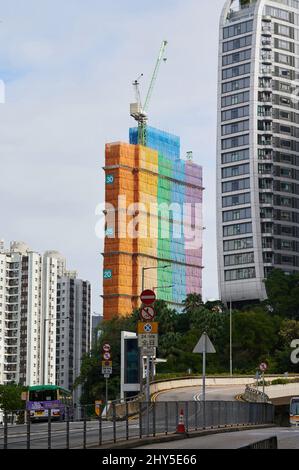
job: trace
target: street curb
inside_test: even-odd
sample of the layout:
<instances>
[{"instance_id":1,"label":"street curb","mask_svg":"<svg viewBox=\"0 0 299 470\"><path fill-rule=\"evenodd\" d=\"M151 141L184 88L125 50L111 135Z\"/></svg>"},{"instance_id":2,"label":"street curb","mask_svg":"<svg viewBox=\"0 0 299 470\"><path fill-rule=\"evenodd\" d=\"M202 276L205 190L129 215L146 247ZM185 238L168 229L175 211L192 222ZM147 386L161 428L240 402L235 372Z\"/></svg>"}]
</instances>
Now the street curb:
<instances>
[{"instance_id":1,"label":"street curb","mask_svg":"<svg viewBox=\"0 0 299 470\"><path fill-rule=\"evenodd\" d=\"M87 448L100 449L131 449L140 447L151 444L168 443L166 442L178 441L190 438L199 437L203 437L208 435L228 433L229 432L238 432L257 429L264 429L276 427L278 428L280 427L274 424L268 424L270 425L242 426L234 426L230 427L228 426L221 428L210 429L198 431L193 431L183 434L176 434L162 435L154 437L146 437L142 439L135 440L123 441L119 443L111 443L100 446L90 446Z\"/></svg>"}]
</instances>

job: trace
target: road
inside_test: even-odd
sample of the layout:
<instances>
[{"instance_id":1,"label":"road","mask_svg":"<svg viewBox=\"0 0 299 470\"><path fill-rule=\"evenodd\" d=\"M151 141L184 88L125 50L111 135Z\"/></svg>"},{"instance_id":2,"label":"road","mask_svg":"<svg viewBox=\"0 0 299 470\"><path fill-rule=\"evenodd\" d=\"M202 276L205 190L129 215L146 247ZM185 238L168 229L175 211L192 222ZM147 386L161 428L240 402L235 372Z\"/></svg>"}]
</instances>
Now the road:
<instances>
[{"instance_id":1,"label":"road","mask_svg":"<svg viewBox=\"0 0 299 470\"><path fill-rule=\"evenodd\" d=\"M31 425L30 435L30 447L33 449L48 449L48 423L36 423ZM26 448L27 437L25 425L14 425L8 427L8 449L22 449ZM66 448L66 423L53 423L51 432L52 436L51 441L51 447L54 449L61 449ZM83 448L83 422L70 422L70 431L69 436L70 448ZM86 445L96 445L100 443L99 421L88 421L86 425ZM102 442L104 443L113 440L113 422L102 422ZM139 422L133 420L129 422L129 437L139 437ZM118 439L126 437L126 422L116 422L116 435ZM3 448L4 440L4 434L3 425L0 428L0 449Z\"/></svg>"},{"instance_id":2,"label":"road","mask_svg":"<svg viewBox=\"0 0 299 470\"><path fill-rule=\"evenodd\" d=\"M236 395L241 395L239 394L244 393L245 387L244 385L231 385L227 386L212 386L206 387L206 400L211 401L233 401ZM196 401L200 401L201 395L201 389L198 387L187 387L185 388L174 389L166 392L159 393L156 397L156 401Z\"/></svg>"},{"instance_id":3,"label":"road","mask_svg":"<svg viewBox=\"0 0 299 470\"><path fill-rule=\"evenodd\" d=\"M253 420L255 411L246 411L246 407L239 402L234 401L235 395L242 393L244 386L207 387L206 394L207 402L205 411L200 400L200 390L196 387L182 388L159 394L155 398L155 402L149 408L149 419L147 419L146 407L141 417L141 424L138 419L131 419L128 423L128 431L125 422L115 422L116 440L126 439L127 431L130 438L138 438L140 431L138 427L142 426L142 435L175 432L177 427L178 417L182 408L185 414L186 425L191 429L202 428L205 422L206 427L228 424L248 423L249 415ZM34 449L43 448L48 448L48 423L44 422L31 425L30 447ZM18 449L26 448L27 438L27 430L25 425L8 426L8 448ZM52 426L51 448L66 448L67 442L67 423L53 422ZM84 422L69 422L69 448L82 448L84 441ZM86 422L86 445L100 445L100 423L96 420ZM102 444L113 441L114 433L113 422L102 421ZM0 426L0 449L4 447L4 429Z\"/></svg>"},{"instance_id":4,"label":"road","mask_svg":"<svg viewBox=\"0 0 299 470\"><path fill-rule=\"evenodd\" d=\"M299 429L283 428L269 428L267 429L263 429L237 432L218 434L207 436L193 438L177 441L140 447L137 449L237 449L246 446L255 442L263 440L273 436L278 436L278 449L299 449Z\"/></svg>"}]
</instances>

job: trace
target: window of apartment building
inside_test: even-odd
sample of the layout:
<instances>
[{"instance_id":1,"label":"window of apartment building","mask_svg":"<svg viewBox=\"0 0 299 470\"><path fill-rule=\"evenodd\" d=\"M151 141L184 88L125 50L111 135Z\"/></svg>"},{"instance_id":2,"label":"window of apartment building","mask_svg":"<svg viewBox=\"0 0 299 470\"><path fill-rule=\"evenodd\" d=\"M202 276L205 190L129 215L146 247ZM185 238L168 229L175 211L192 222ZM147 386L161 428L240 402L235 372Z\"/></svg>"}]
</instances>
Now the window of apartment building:
<instances>
[{"instance_id":1,"label":"window of apartment building","mask_svg":"<svg viewBox=\"0 0 299 470\"><path fill-rule=\"evenodd\" d=\"M249 159L249 149L245 149L245 150L236 151L223 154L222 155L222 164L226 164L240 161Z\"/></svg>"},{"instance_id":2,"label":"window of apartment building","mask_svg":"<svg viewBox=\"0 0 299 470\"><path fill-rule=\"evenodd\" d=\"M245 88L249 88L250 86L250 77L246 77L244 78L228 82L222 84L222 93L228 93L234 91L240 90Z\"/></svg>"},{"instance_id":3,"label":"window of apartment building","mask_svg":"<svg viewBox=\"0 0 299 470\"><path fill-rule=\"evenodd\" d=\"M231 148L241 147L249 144L249 135L247 134L245 135L243 135L235 137L224 139L222 139L222 150L227 150Z\"/></svg>"},{"instance_id":4,"label":"window of apartment building","mask_svg":"<svg viewBox=\"0 0 299 470\"><path fill-rule=\"evenodd\" d=\"M249 20L249 21L244 22L223 28L223 39L226 39L230 37L236 36L250 32L253 30L253 20Z\"/></svg>"},{"instance_id":5,"label":"window of apartment building","mask_svg":"<svg viewBox=\"0 0 299 470\"><path fill-rule=\"evenodd\" d=\"M283 36L290 37L291 37L291 31L290 27L284 25L278 24L277 23L278 29L278 34Z\"/></svg>"},{"instance_id":6,"label":"window of apartment building","mask_svg":"<svg viewBox=\"0 0 299 470\"><path fill-rule=\"evenodd\" d=\"M236 108L225 111L222 112L222 121L232 120L241 118L249 116L249 106L244 106L242 107Z\"/></svg>"},{"instance_id":7,"label":"window of apartment building","mask_svg":"<svg viewBox=\"0 0 299 470\"><path fill-rule=\"evenodd\" d=\"M251 45L252 43L252 35L247 35L249 36L244 36L240 38L235 39L223 43L223 51L224 53L229 52L236 49L240 49Z\"/></svg>"},{"instance_id":8,"label":"window of apartment building","mask_svg":"<svg viewBox=\"0 0 299 470\"><path fill-rule=\"evenodd\" d=\"M234 53L223 56L222 61L222 65L225 66L232 65L230 64L241 62L248 60L250 60L251 56L251 49L249 49L242 51L238 52L234 52Z\"/></svg>"},{"instance_id":9,"label":"window of apartment building","mask_svg":"<svg viewBox=\"0 0 299 470\"><path fill-rule=\"evenodd\" d=\"M251 197L250 193L241 193L243 194L239 194L231 196L226 196L222 198L222 203L223 207L228 207L233 206L246 204L250 203Z\"/></svg>"},{"instance_id":10,"label":"window of apartment building","mask_svg":"<svg viewBox=\"0 0 299 470\"><path fill-rule=\"evenodd\" d=\"M265 13L267 16L271 16L278 19L285 21L290 21L291 17L291 16L290 12L282 9L270 6L266 6Z\"/></svg>"},{"instance_id":11,"label":"window of apartment building","mask_svg":"<svg viewBox=\"0 0 299 470\"><path fill-rule=\"evenodd\" d=\"M252 249L253 247L253 240L252 236L247 238L238 239L232 240L227 240L223 242L223 245L224 251L236 251L248 249Z\"/></svg>"},{"instance_id":12,"label":"window of apartment building","mask_svg":"<svg viewBox=\"0 0 299 470\"><path fill-rule=\"evenodd\" d=\"M243 121L231 124L223 125L222 128L222 135L225 135L238 133L249 130L249 120L244 120L246 121Z\"/></svg>"},{"instance_id":13,"label":"window of apartment building","mask_svg":"<svg viewBox=\"0 0 299 470\"><path fill-rule=\"evenodd\" d=\"M291 78L291 70L279 68L279 76L283 77L284 78Z\"/></svg>"},{"instance_id":14,"label":"window of apartment building","mask_svg":"<svg viewBox=\"0 0 299 470\"><path fill-rule=\"evenodd\" d=\"M281 248L287 250L292 250L293 246L292 248L292 242L289 240L281 240Z\"/></svg>"},{"instance_id":15,"label":"window of apartment building","mask_svg":"<svg viewBox=\"0 0 299 470\"><path fill-rule=\"evenodd\" d=\"M290 120L290 113L285 111L280 110L279 112L280 118L286 120Z\"/></svg>"},{"instance_id":16,"label":"window of apartment building","mask_svg":"<svg viewBox=\"0 0 299 470\"><path fill-rule=\"evenodd\" d=\"M223 193L227 192L231 192L248 189L250 188L250 178L246 178L242 179L236 180L222 183L222 191Z\"/></svg>"},{"instance_id":17,"label":"window of apartment building","mask_svg":"<svg viewBox=\"0 0 299 470\"><path fill-rule=\"evenodd\" d=\"M283 54L279 53L278 55L277 53L277 62L281 63L281 64L293 66L293 62L292 57L285 54Z\"/></svg>"},{"instance_id":18,"label":"window of apartment building","mask_svg":"<svg viewBox=\"0 0 299 470\"><path fill-rule=\"evenodd\" d=\"M231 167L227 167L222 169L222 178L226 178L235 177L247 174L249 174L250 170L249 162L248 164L238 165Z\"/></svg>"},{"instance_id":19,"label":"window of apartment building","mask_svg":"<svg viewBox=\"0 0 299 470\"><path fill-rule=\"evenodd\" d=\"M283 92L290 93L291 91L291 85L289 84L284 83L280 82L279 85L280 90Z\"/></svg>"},{"instance_id":20,"label":"window of apartment building","mask_svg":"<svg viewBox=\"0 0 299 470\"><path fill-rule=\"evenodd\" d=\"M223 212L223 222L228 222L245 219L250 219L251 217L251 208L243 208L245 209L240 209L236 210L228 211Z\"/></svg>"},{"instance_id":21,"label":"window of apartment building","mask_svg":"<svg viewBox=\"0 0 299 470\"><path fill-rule=\"evenodd\" d=\"M293 185L290 183L280 182L280 190L284 192L288 192L292 193L293 191Z\"/></svg>"},{"instance_id":22,"label":"window of apartment building","mask_svg":"<svg viewBox=\"0 0 299 470\"><path fill-rule=\"evenodd\" d=\"M224 256L224 265L227 266L239 265L246 264L250 264L254 263L254 254L255 253L251 252L249 253L245 253L232 255L228 255Z\"/></svg>"},{"instance_id":23,"label":"window of apartment building","mask_svg":"<svg viewBox=\"0 0 299 470\"><path fill-rule=\"evenodd\" d=\"M293 46L292 48L292 43L288 41L282 40L280 39L279 41L278 39L277 46L280 50L281 49L291 52L292 52Z\"/></svg>"},{"instance_id":24,"label":"window of apartment building","mask_svg":"<svg viewBox=\"0 0 299 470\"><path fill-rule=\"evenodd\" d=\"M250 73L251 64L249 63L247 63L242 65L228 68L223 70L222 73L222 78L223 80L227 80L238 76L245 75Z\"/></svg>"},{"instance_id":25,"label":"window of apartment building","mask_svg":"<svg viewBox=\"0 0 299 470\"><path fill-rule=\"evenodd\" d=\"M255 270L255 268L251 267L253 268L247 268L232 270L225 271L225 281L232 281L249 279L254 278L256 277Z\"/></svg>"},{"instance_id":26,"label":"window of apartment building","mask_svg":"<svg viewBox=\"0 0 299 470\"><path fill-rule=\"evenodd\" d=\"M236 93L238 94L222 97L222 106L223 108L226 107L243 103L249 101L249 91L245 91L247 92Z\"/></svg>"},{"instance_id":27,"label":"window of apartment building","mask_svg":"<svg viewBox=\"0 0 299 470\"><path fill-rule=\"evenodd\" d=\"M290 134L291 132L291 128L290 126L280 125L280 132L283 133Z\"/></svg>"},{"instance_id":28,"label":"window of apartment building","mask_svg":"<svg viewBox=\"0 0 299 470\"><path fill-rule=\"evenodd\" d=\"M252 233L252 224L251 222L249 223L237 224L226 226L223 227L223 236L225 237L239 235L248 233Z\"/></svg>"},{"instance_id":29,"label":"window of apartment building","mask_svg":"<svg viewBox=\"0 0 299 470\"><path fill-rule=\"evenodd\" d=\"M283 139L281 139L280 142L281 147L290 148L291 146L291 141Z\"/></svg>"}]
</instances>

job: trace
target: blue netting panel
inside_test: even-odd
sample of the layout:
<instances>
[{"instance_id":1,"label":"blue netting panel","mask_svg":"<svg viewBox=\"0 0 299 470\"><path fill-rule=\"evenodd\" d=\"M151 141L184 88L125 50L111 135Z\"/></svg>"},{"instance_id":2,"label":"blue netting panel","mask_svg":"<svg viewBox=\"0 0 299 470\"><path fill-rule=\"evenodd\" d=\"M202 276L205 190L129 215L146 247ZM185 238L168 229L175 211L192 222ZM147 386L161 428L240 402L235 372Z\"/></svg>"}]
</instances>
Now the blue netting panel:
<instances>
[{"instance_id":1,"label":"blue netting panel","mask_svg":"<svg viewBox=\"0 0 299 470\"><path fill-rule=\"evenodd\" d=\"M180 139L179 137L152 127L147 127L147 147L151 148L158 151L162 153L164 157L168 158L175 161L180 158ZM138 143L138 128L130 128L129 133L129 138L130 144L137 145Z\"/></svg>"}]
</instances>

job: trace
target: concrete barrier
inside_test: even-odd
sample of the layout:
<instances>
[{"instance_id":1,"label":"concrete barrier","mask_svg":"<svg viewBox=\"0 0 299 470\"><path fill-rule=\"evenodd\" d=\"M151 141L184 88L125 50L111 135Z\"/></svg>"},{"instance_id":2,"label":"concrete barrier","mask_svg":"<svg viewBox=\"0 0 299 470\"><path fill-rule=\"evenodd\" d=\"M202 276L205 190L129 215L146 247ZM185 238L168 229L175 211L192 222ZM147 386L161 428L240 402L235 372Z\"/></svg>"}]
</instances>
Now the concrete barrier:
<instances>
[{"instance_id":1,"label":"concrete barrier","mask_svg":"<svg viewBox=\"0 0 299 470\"><path fill-rule=\"evenodd\" d=\"M195 377L193 378L182 378L155 382L150 385L150 391L151 395L162 391L166 391L178 388L193 387L198 387L202 386L202 377ZM246 377L215 377L211 378L207 377L206 380L206 386L216 386L239 385L245 385L252 384L256 381L254 378Z\"/></svg>"},{"instance_id":2,"label":"concrete barrier","mask_svg":"<svg viewBox=\"0 0 299 470\"><path fill-rule=\"evenodd\" d=\"M291 383L289 384L280 385L276 385L266 386L265 390L270 399L282 397L293 396L298 396L299 398L299 383Z\"/></svg>"},{"instance_id":3,"label":"concrete barrier","mask_svg":"<svg viewBox=\"0 0 299 470\"><path fill-rule=\"evenodd\" d=\"M248 386L247 386L245 390L245 392L242 396L243 399L248 402L261 403L266 403L270 401L270 399L268 395L260 391L255 388Z\"/></svg>"}]
</instances>

